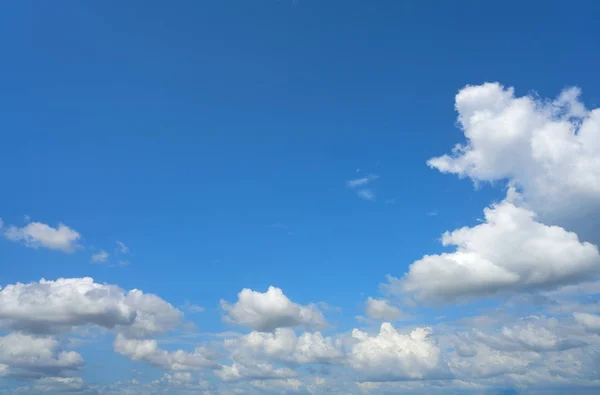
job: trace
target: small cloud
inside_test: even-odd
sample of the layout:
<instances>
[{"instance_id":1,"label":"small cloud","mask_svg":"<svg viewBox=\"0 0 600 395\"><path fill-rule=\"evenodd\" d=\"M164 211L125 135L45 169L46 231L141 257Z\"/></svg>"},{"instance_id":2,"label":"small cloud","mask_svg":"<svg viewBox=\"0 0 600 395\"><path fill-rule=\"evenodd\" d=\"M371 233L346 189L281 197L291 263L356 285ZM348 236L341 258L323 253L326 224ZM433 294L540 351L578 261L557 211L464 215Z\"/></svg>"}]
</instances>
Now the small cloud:
<instances>
[{"instance_id":1,"label":"small cloud","mask_svg":"<svg viewBox=\"0 0 600 395\"><path fill-rule=\"evenodd\" d=\"M0 220L0 229L2 229L4 225L4 223L1 217Z\"/></svg>"},{"instance_id":2,"label":"small cloud","mask_svg":"<svg viewBox=\"0 0 600 395\"><path fill-rule=\"evenodd\" d=\"M8 240L15 242L21 242L26 246L30 248L36 249L40 247L44 247L50 249L59 250L66 253L70 253L76 250L79 246L76 242L82 237L79 233L73 229L61 223L55 228L43 223L37 222L31 222L21 228L14 226L8 227L4 232L4 237Z\"/></svg>"},{"instance_id":3,"label":"small cloud","mask_svg":"<svg viewBox=\"0 0 600 395\"><path fill-rule=\"evenodd\" d=\"M128 247L122 242L120 241L116 241L116 243L118 246L118 251L122 254L128 254L130 251Z\"/></svg>"},{"instance_id":4,"label":"small cloud","mask_svg":"<svg viewBox=\"0 0 600 395\"><path fill-rule=\"evenodd\" d=\"M361 198L365 200L374 201L375 199L375 195L373 191L369 189L362 189L357 192L357 195Z\"/></svg>"},{"instance_id":5,"label":"small cloud","mask_svg":"<svg viewBox=\"0 0 600 395\"><path fill-rule=\"evenodd\" d=\"M105 251L103 250L99 252L92 255L92 262L97 263L103 263L107 261L109 257L109 254Z\"/></svg>"},{"instance_id":6,"label":"small cloud","mask_svg":"<svg viewBox=\"0 0 600 395\"><path fill-rule=\"evenodd\" d=\"M428 212L425 214L430 217L437 216L438 214L439 213L435 210Z\"/></svg>"},{"instance_id":7,"label":"small cloud","mask_svg":"<svg viewBox=\"0 0 600 395\"><path fill-rule=\"evenodd\" d=\"M368 175L368 176L350 180L348 181L347 182L348 187L353 188L364 186L378 179L379 175L373 174Z\"/></svg>"},{"instance_id":8,"label":"small cloud","mask_svg":"<svg viewBox=\"0 0 600 395\"><path fill-rule=\"evenodd\" d=\"M120 260L119 262L118 260L118 265L121 266L127 266L131 263L129 261L125 260Z\"/></svg>"},{"instance_id":9,"label":"small cloud","mask_svg":"<svg viewBox=\"0 0 600 395\"><path fill-rule=\"evenodd\" d=\"M29 223L31 221L31 217L29 215L25 215L24 217L24 221L27 223Z\"/></svg>"},{"instance_id":10,"label":"small cloud","mask_svg":"<svg viewBox=\"0 0 600 395\"><path fill-rule=\"evenodd\" d=\"M190 303L189 301L185 301L187 302L183 305L183 309L189 313L198 313L206 311L204 310L206 309L202 306Z\"/></svg>"},{"instance_id":11,"label":"small cloud","mask_svg":"<svg viewBox=\"0 0 600 395\"><path fill-rule=\"evenodd\" d=\"M386 204L394 204L396 203L396 199L390 198L391 199L387 199L383 202Z\"/></svg>"}]
</instances>

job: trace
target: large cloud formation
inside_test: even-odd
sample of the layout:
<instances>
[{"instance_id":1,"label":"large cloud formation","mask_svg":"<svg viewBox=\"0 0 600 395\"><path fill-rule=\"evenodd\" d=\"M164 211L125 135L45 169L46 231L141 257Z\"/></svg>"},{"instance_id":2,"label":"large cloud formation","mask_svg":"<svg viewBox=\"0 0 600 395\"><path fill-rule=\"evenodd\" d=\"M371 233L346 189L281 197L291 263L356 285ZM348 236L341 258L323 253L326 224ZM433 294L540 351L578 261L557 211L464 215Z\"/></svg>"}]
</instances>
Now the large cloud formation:
<instances>
[{"instance_id":1,"label":"large cloud formation","mask_svg":"<svg viewBox=\"0 0 600 395\"><path fill-rule=\"evenodd\" d=\"M391 278L387 288L392 293L409 293L421 300L450 302L456 299L487 295L502 291L526 291L557 286L580 280L598 273L600 269L600 254L597 247L587 242L581 242L576 234L557 226L547 226L536 221L534 213L505 200L484 210L485 222L473 227L465 227L443 234L442 243L446 246L456 246L455 252L425 256L411 265L407 274L401 279Z\"/></svg>"},{"instance_id":2,"label":"large cloud formation","mask_svg":"<svg viewBox=\"0 0 600 395\"><path fill-rule=\"evenodd\" d=\"M471 178L475 182L488 182L506 180L523 192L524 202L544 219L558 224L579 227L588 234L589 215L598 216L600 205L600 108L588 111L579 99L580 91L576 88L566 89L554 100L542 100L531 95L520 97L515 96L514 89L505 87L497 83L487 83L479 86L467 86L456 95L456 109L458 113L458 121L467 140L466 144L456 146L451 154L433 158L428 161L429 166L443 172Z\"/></svg>"},{"instance_id":3,"label":"large cloud formation","mask_svg":"<svg viewBox=\"0 0 600 395\"><path fill-rule=\"evenodd\" d=\"M20 283L8 285L0 290L0 326L37 334L46 334L66 331L75 326L90 324L109 329L114 329L134 337L142 337L165 332L178 326L182 313L171 305L155 295L145 294L138 289L127 292L116 286L96 283L92 278L86 278L62 278L55 281L43 280L26 284Z\"/></svg>"}]
</instances>

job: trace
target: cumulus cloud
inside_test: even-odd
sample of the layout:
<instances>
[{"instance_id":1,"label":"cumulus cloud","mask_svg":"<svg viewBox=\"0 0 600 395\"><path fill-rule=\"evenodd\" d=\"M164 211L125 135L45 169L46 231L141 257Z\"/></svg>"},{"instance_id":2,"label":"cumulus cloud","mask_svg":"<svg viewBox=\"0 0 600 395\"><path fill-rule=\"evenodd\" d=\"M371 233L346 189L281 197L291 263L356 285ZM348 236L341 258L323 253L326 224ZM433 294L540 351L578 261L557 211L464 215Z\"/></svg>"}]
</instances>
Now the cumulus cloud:
<instances>
[{"instance_id":1,"label":"cumulus cloud","mask_svg":"<svg viewBox=\"0 0 600 395\"><path fill-rule=\"evenodd\" d=\"M91 324L108 329L114 329L132 336L147 336L168 331L177 326L181 318L181 312L157 296L137 290L125 291L114 285L98 284L91 278L62 278L55 281L41 280L37 283L24 284L20 283L8 285L0 290L0 326L32 333L42 334L53 333L70 330L74 326Z\"/></svg>"},{"instance_id":2,"label":"cumulus cloud","mask_svg":"<svg viewBox=\"0 0 600 395\"><path fill-rule=\"evenodd\" d=\"M396 320L402 316L402 313L400 309L394 306L390 305L388 301L384 299L377 299L369 297L365 304L365 312L367 316L374 319L379 320L391 321Z\"/></svg>"},{"instance_id":3,"label":"cumulus cloud","mask_svg":"<svg viewBox=\"0 0 600 395\"><path fill-rule=\"evenodd\" d=\"M379 334L372 336L357 329L353 329L352 336L357 342L353 345L348 357L350 365L361 377L363 381L390 381L436 379L448 378L450 374L446 363L442 358L441 351L430 336L432 332L430 328L416 328L409 334L401 334L389 323L382 323Z\"/></svg>"},{"instance_id":4,"label":"cumulus cloud","mask_svg":"<svg viewBox=\"0 0 600 395\"><path fill-rule=\"evenodd\" d=\"M0 376L36 377L53 376L60 376L79 369L83 367L84 361L79 353L71 351L65 351L60 348L58 341L50 337L38 337L15 332L4 336L0 336Z\"/></svg>"},{"instance_id":5,"label":"cumulus cloud","mask_svg":"<svg viewBox=\"0 0 600 395\"><path fill-rule=\"evenodd\" d=\"M467 140L466 144L456 146L451 154L429 159L428 165L442 172L471 178L475 182L507 181L522 191L525 204L541 215L544 220L558 221L559 225L567 223L577 226L572 217L585 220L586 215L600 213L600 109L587 111L579 99L580 90L576 88L565 89L556 100L542 100L532 95L517 97L513 88L507 88L497 83L488 83L478 86L467 86L458 93L455 99L458 121Z\"/></svg>"},{"instance_id":6,"label":"cumulus cloud","mask_svg":"<svg viewBox=\"0 0 600 395\"><path fill-rule=\"evenodd\" d=\"M93 254L91 260L92 258L92 262L97 263L103 263L107 261L109 257L109 254L105 251L100 251L100 252Z\"/></svg>"},{"instance_id":7,"label":"cumulus cloud","mask_svg":"<svg viewBox=\"0 0 600 395\"><path fill-rule=\"evenodd\" d=\"M23 227L10 226L4 230L4 237L9 240L15 242L23 242L26 246L36 249L40 247L44 247L50 249L59 250L68 253L73 252L77 247L77 241L81 238L80 234L76 231L63 224L59 224L57 228L38 222L31 222Z\"/></svg>"},{"instance_id":8,"label":"cumulus cloud","mask_svg":"<svg viewBox=\"0 0 600 395\"><path fill-rule=\"evenodd\" d=\"M180 350L170 352L159 348L156 340L152 339L129 339L119 333L114 342L114 348L118 353L130 357L132 360L144 362L157 367L168 370L181 371L197 370L205 368L217 368L221 365L213 359L213 355L206 349L201 347L196 348L193 352L187 352Z\"/></svg>"},{"instance_id":9,"label":"cumulus cloud","mask_svg":"<svg viewBox=\"0 0 600 395\"><path fill-rule=\"evenodd\" d=\"M263 380L288 378L296 376L296 372L289 368L277 368L268 363L254 363L250 365L245 365L237 363L234 363L230 366L223 366L222 369L215 371L215 373L222 381L227 382L247 380Z\"/></svg>"},{"instance_id":10,"label":"cumulus cloud","mask_svg":"<svg viewBox=\"0 0 600 395\"><path fill-rule=\"evenodd\" d=\"M484 210L485 222L473 227L464 227L444 234L442 240L443 246L456 246L455 252L433 255L427 255L412 264L402 279L390 278L385 288L392 293L410 293L420 300L449 302L458 299L491 294L503 291L521 291L554 287L578 281L597 273L600 268L600 255L597 247L589 243L580 241L577 235L557 226L547 226L537 221L533 212L505 200Z\"/></svg>"},{"instance_id":11,"label":"cumulus cloud","mask_svg":"<svg viewBox=\"0 0 600 395\"><path fill-rule=\"evenodd\" d=\"M329 364L341 363L344 357L341 340L335 340L330 337L325 337L319 332L312 333L306 332L297 337L293 329L286 328L278 328L273 333L263 332L254 332L237 338L225 340L225 347L230 350L234 359L251 362L257 359L273 359L284 362L299 364L310 364L314 363Z\"/></svg>"},{"instance_id":12,"label":"cumulus cloud","mask_svg":"<svg viewBox=\"0 0 600 395\"><path fill-rule=\"evenodd\" d=\"M226 314L225 318L227 322L246 327L259 331L271 331L277 328L302 326L303 327L320 329L327 326L324 316L314 305L301 306L293 302L278 288L271 286L263 293L249 289L243 289L238 295L238 301L232 305L222 300L221 305Z\"/></svg>"}]
</instances>

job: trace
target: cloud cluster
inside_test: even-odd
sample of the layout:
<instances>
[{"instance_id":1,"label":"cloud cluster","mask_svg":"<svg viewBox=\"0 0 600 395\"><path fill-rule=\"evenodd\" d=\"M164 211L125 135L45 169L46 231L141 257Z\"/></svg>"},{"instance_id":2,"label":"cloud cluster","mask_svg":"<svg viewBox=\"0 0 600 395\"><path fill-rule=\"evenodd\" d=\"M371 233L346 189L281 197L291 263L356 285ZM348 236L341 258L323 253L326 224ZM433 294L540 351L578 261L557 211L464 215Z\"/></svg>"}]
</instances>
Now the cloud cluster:
<instances>
[{"instance_id":1,"label":"cloud cluster","mask_svg":"<svg viewBox=\"0 0 600 395\"><path fill-rule=\"evenodd\" d=\"M442 358L441 351L430 336L431 328L417 328L408 334L401 334L389 323L383 323L378 334L373 336L354 328L352 334L353 338L357 340L348 356L348 361L351 367L360 374L363 381L387 381L408 380L441 379L450 377L448 366Z\"/></svg>"},{"instance_id":2,"label":"cloud cluster","mask_svg":"<svg viewBox=\"0 0 600 395\"><path fill-rule=\"evenodd\" d=\"M8 285L0 289L0 326L35 334L48 334L69 331L73 326L94 325L107 329L114 329L135 337L141 337L165 332L177 326L181 318L181 312L157 296L137 290L127 292L116 286L96 283L92 278L62 278L55 281L46 280L25 284L20 283Z\"/></svg>"}]
</instances>

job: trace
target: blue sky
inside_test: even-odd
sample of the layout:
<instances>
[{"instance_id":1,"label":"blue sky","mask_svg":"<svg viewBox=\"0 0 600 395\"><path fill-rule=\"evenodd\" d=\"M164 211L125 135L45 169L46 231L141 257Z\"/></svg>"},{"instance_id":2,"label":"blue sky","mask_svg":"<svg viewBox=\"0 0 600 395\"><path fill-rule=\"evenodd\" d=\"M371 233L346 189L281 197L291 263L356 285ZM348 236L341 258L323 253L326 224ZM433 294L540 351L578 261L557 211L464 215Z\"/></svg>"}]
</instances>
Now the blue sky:
<instances>
[{"instance_id":1,"label":"blue sky","mask_svg":"<svg viewBox=\"0 0 600 395\"><path fill-rule=\"evenodd\" d=\"M172 307L150 312L117 297L115 303L156 318L171 308L181 313L181 324L133 334L102 319L87 321L74 312L83 302L78 298L55 299L68 313L64 323L38 322L45 330L35 333L11 314L30 311L23 305L0 311L0 336L20 335L25 345L39 336L59 342L61 349L79 353L86 364L70 369L25 375L0 354L0 367L7 366L0 388L60 393L68 378L79 392L104 393L200 390L182 387L204 379L215 392L331 392L307 384L323 366L331 366L326 379L348 392L434 391L440 386L458 391L557 389L557 383L518 381L510 368L497 376L466 374L452 357L465 320L485 316L501 334L507 313L515 323L534 311L544 322L540 327L564 343L583 342L588 346L567 348L584 361L599 343L590 331L599 317L585 307L596 302L593 283L586 283L575 295L583 315L572 317L554 304L531 302L536 297L550 298L563 307L582 280L594 280L598 266L594 216L600 212L600 136L592 110L600 106L597 10L595 2L508 2L486 6L474 1L453 2L265 1L94 2L18 2L7 4L0 18L2 154L0 285L8 299L6 286L91 277L101 288L105 284L156 295ZM271 334L280 329L327 335L344 356L324 364L313 361L293 366L295 374L252 375L229 381L222 366L243 366L243 358L268 360L274 369L289 369L289 360L246 355L238 337L238 352L223 344L223 332ZM399 333L430 326L443 355L433 369L414 374L408 367L420 365L422 355L366 356L371 366L395 366L387 377L379 377L357 362L363 346L385 340L377 336L382 321L392 321ZM190 351L201 344L218 353L219 368L174 369L116 346L119 336L132 343L158 339L162 349ZM423 257L455 252L454 243L475 263L453 271ZM252 313L285 325L258 324L239 313L253 311L238 293L249 288L265 309ZM266 290L277 286L293 305L280 311L268 304L281 297ZM594 388L598 383L583 374L560 384ZM491 211L515 226L503 228L505 221L484 218L483 210L495 202L500 205ZM467 226L466 236L457 233L444 247L441 234ZM471 153L443 158L458 143ZM522 251L552 251L552 255L521 258ZM475 113L491 118L483 125L467 120ZM354 328L369 334L370 338L350 340ZM328 326L306 317L307 311L322 315ZM484 342L488 352L518 352L508 346L501 350ZM527 369L541 373L554 370L532 363ZM558 226L564 233L550 235L549 225ZM76 346L68 341L78 335L86 341ZM96 298L85 309L100 305L113 312ZM575 232L580 238L573 244L566 232ZM559 106L567 115L548 115ZM456 385L459 380L473 383L468 389ZM589 119L587 132L574 132ZM369 297L381 302L369 311ZM190 311L189 304L204 307L202 312ZM59 286L44 291L52 299ZM147 387L162 377L162 387ZM454 290L463 279L465 292ZM551 134L554 126L568 131ZM354 384L353 370L363 385Z\"/></svg>"}]
</instances>

